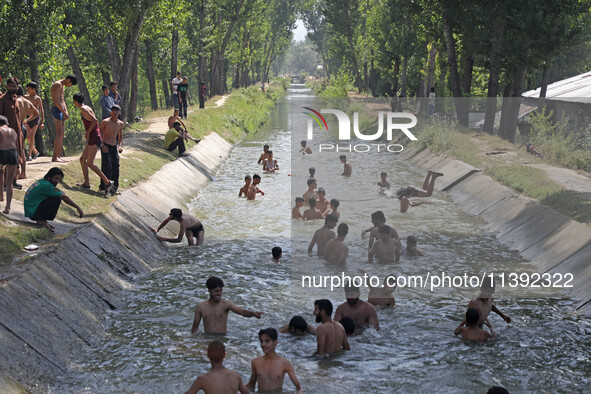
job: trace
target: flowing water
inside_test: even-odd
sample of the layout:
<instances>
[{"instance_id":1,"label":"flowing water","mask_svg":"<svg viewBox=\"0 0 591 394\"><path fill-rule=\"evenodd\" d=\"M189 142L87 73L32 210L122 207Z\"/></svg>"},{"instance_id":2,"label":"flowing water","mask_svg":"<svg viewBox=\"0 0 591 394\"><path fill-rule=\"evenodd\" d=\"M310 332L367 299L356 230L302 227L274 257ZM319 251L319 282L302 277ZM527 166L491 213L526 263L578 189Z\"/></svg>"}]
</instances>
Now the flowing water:
<instances>
[{"instance_id":1,"label":"flowing water","mask_svg":"<svg viewBox=\"0 0 591 394\"><path fill-rule=\"evenodd\" d=\"M394 155L349 155L354 168L351 179L336 175L343 171L336 152L301 156L291 138L292 120L296 101L311 92L295 85L272 112L269 121L258 133L245 137L215 174L214 180L191 201L191 212L205 223L205 243L201 248L173 247L160 268L141 278L128 294L128 307L108 314L105 320L106 333L51 391L57 393L180 393L188 389L195 377L210 369L205 350L209 341L220 337L203 334L190 335L195 304L208 299L205 280L213 274L225 280L224 297L244 308L265 312L260 320L229 314L225 366L240 372L245 383L250 375L250 361L261 354L257 333L261 328L283 326L296 313L313 322L313 299L321 297L330 298L335 306L344 301L343 292L301 288L300 274L330 275L341 272L305 252L313 232L323 224L318 221L291 221L290 213L294 197L306 191L307 168L314 165L319 186L327 189L327 198L340 198L341 221L349 224L349 244L348 272L354 272L367 258L367 238L360 238L361 230L371 227L370 214L379 209L385 211L387 223L395 226L403 240L410 234L416 235L427 257L402 259L395 269L397 273L418 274L445 272L454 275L488 272L536 272L520 255L499 244L480 218L466 214L443 193L434 193L431 205L413 207L408 214L399 214L398 200L378 194L379 172L386 169L392 186L410 183L421 186L424 172L396 159ZM279 336L278 353L290 359L306 393L485 392L492 385L503 385L513 392L587 392L591 379L591 323L571 312L574 302L556 293L541 293L526 289L497 289L495 304L513 320L510 324L491 314L497 337L482 344L465 343L453 336L453 330L462 319L468 300L476 294L474 290L451 288L437 289L399 288L395 291L396 307L378 309L381 331L370 329L350 339L351 350L320 361L310 356L316 349L315 337ZM252 201L236 198L245 174L261 173L264 196ZM269 143L282 169L278 174L262 174L256 163L264 143ZM271 247L283 247L282 265L269 263ZM283 390L293 393L293 385L286 377Z\"/></svg>"}]
</instances>

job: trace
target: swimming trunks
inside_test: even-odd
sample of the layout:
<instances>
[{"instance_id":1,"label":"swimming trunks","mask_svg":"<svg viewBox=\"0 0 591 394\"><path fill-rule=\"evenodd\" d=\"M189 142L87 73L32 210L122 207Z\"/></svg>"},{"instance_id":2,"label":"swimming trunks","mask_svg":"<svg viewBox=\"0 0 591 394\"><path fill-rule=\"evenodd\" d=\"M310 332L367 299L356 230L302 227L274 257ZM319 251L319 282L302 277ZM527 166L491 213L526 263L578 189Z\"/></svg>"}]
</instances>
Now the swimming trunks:
<instances>
[{"instance_id":1,"label":"swimming trunks","mask_svg":"<svg viewBox=\"0 0 591 394\"><path fill-rule=\"evenodd\" d=\"M204 231L203 225L200 222L200 224L194 227L187 229L190 230L192 232L194 237L198 237L199 232Z\"/></svg>"},{"instance_id":2,"label":"swimming trunks","mask_svg":"<svg viewBox=\"0 0 591 394\"><path fill-rule=\"evenodd\" d=\"M40 116L36 118L27 123L29 127L29 128L33 128L35 126L40 124L41 117Z\"/></svg>"},{"instance_id":3,"label":"swimming trunks","mask_svg":"<svg viewBox=\"0 0 591 394\"><path fill-rule=\"evenodd\" d=\"M0 150L0 165L4 166L5 165L17 165L18 163L18 157L17 150L15 149L7 149L3 150Z\"/></svg>"},{"instance_id":4,"label":"swimming trunks","mask_svg":"<svg viewBox=\"0 0 591 394\"><path fill-rule=\"evenodd\" d=\"M396 193L396 195L398 199L402 199L404 197L417 197L418 195L418 190L411 186L410 186L403 188L399 189Z\"/></svg>"},{"instance_id":5,"label":"swimming trunks","mask_svg":"<svg viewBox=\"0 0 591 394\"><path fill-rule=\"evenodd\" d=\"M98 125L98 121L94 128L90 131L88 141L88 145L96 145L100 147L102 143L102 139ZM85 130L87 130L92 121L89 121L82 117L83 125L84 123Z\"/></svg>"},{"instance_id":6,"label":"swimming trunks","mask_svg":"<svg viewBox=\"0 0 591 394\"><path fill-rule=\"evenodd\" d=\"M51 108L51 112L55 120L56 119L62 121L64 120L64 113L59 110L56 106L54 106Z\"/></svg>"}]
</instances>

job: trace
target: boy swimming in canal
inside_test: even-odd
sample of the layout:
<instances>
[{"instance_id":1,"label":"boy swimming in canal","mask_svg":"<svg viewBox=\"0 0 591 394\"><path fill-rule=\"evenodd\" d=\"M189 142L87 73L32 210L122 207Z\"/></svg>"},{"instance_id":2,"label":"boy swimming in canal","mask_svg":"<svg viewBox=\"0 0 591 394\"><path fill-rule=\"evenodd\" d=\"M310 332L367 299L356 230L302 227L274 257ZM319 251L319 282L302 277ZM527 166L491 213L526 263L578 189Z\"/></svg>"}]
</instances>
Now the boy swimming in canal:
<instances>
[{"instance_id":1,"label":"boy swimming in canal","mask_svg":"<svg viewBox=\"0 0 591 394\"><path fill-rule=\"evenodd\" d=\"M466 313L466 319L465 317L466 327L461 326L457 328L454 332L455 336L456 335L462 334L462 339L472 341L484 341L489 338L493 338L493 334L485 331L478 327L479 317L480 319L480 314L476 308L470 308Z\"/></svg>"},{"instance_id":2,"label":"boy swimming in canal","mask_svg":"<svg viewBox=\"0 0 591 394\"><path fill-rule=\"evenodd\" d=\"M208 344L207 355L211 364L210 371L198 377L193 383L190 388L185 394L194 394L202 390L207 394L234 394L239 391L242 394L249 394L250 392L244 385L241 377L239 373L228 369L223 365L223 361L226 355L224 344L218 341L213 341Z\"/></svg>"},{"instance_id":3,"label":"boy swimming in canal","mask_svg":"<svg viewBox=\"0 0 591 394\"><path fill-rule=\"evenodd\" d=\"M183 214L182 209L174 208L169 212L169 217L160 224L157 229L150 227L153 232L157 233L172 220L179 222L180 224L179 235L175 238L166 238L161 236L157 236L160 241L175 243L180 243L185 235L189 245L201 245L204 240L204 229L202 223L195 217L187 214Z\"/></svg>"},{"instance_id":4,"label":"boy swimming in canal","mask_svg":"<svg viewBox=\"0 0 591 394\"><path fill-rule=\"evenodd\" d=\"M259 337L261 348L264 354L263 356L253 359L251 365L251 377L246 387L250 389L254 390L257 384L260 391L268 392L269 391L281 391L285 374L289 376L292 382L295 386L298 394L302 393L301 385L289 360L278 355L275 350L278 342L278 334L276 329L272 328L259 330Z\"/></svg>"}]
</instances>

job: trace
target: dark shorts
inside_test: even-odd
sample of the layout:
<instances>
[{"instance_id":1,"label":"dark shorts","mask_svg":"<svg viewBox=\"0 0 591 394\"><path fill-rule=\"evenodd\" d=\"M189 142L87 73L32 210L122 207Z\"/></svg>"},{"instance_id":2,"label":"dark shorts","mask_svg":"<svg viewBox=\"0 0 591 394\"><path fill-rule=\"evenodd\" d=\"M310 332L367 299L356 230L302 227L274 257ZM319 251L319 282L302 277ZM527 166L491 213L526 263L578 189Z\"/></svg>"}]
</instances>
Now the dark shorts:
<instances>
[{"instance_id":1,"label":"dark shorts","mask_svg":"<svg viewBox=\"0 0 591 394\"><path fill-rule=\"evenodd\" d=\"M0 165L17 165L18 163L18 157L17 150L15 149L8 149L4 150L0 150Z\"/></svg>"},{"instance_id":2,"label":"dark shorts","mask_svg":"<svg viewBox=\"0 0 591 394\"><path fill-rule=\"evenodd\" d=\"M96 145L100 147L102 143L102 140L100 134L96 132L91 132L89 136L88 145Z\"/></svg>"},{"instance_id":3,"label":"dark shorts","mask_svg":"<svg viewBox=\"0 0 591 394\"><path fill-rule=\"evenodd\" d=\"M204 233L204 229L202 224L198 224L200 225L187 229L190 230L193 234L193 236L197 238L199 233L199 232L203 231Z\"/></svg>"},{"instance_id":4,"label":"dark shorts","mask_svg":"<svg viewBox=\"0 0 591 394\"><path fill-rule=\"evenodd\" d=\"M35 119L34 119L27 123L27 125L30 127L28 128L33 128L35 126L39 125L41 120L41 118L40 116Z\"/></svg>"},{"instance_id":5,"label":"dark shorts","mask_svg":"<svg viewBox=\"0 0 591 394\"><path fill-rule=\"evenodd\" d=\"M53 106L51 109L52 117L53 115L54 119L62 121L64 120L64 113L60 111L57 107Z\"/></svg>"},{"instance_id":6,"label":"dark shorts","mask_svg":"<svg viewBox=\"0 0 591 394\"><path fill-rule=\"evenodd\" d=\"M25 124L22 124L21 127L22 132L22 136L23 140L27 138L27 128Z\"/></svg>"}]
</instances>

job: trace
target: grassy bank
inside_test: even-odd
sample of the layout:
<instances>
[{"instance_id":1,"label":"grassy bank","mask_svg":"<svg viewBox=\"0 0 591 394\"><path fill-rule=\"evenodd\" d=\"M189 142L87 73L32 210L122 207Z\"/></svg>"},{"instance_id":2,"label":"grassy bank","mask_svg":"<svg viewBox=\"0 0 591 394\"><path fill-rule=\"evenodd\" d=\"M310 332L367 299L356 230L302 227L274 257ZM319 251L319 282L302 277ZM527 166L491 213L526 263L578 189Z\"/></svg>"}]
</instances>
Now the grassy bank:
<instances>
[{"instance_id":1,"label":"grassy bank","mask_svg":"<svg viewBox=\"0 0 591 394\"><path fill-rule=\"evenodd\" d=\"M289 80L275 79L264 93L260 88L254 87L234 90L222 106L193 111L184 122L193 137L202 138L214 131L230 142L237 142L247 133L255 132L267 119L269 114L289 86ZM176 159L177 155L163 149L163 136L159 134L150 135L148 131L150 121L156 118L170 115L171 111L158 111L147 116L143 122L132 125L133 129L124 133L123 145L124 149L120 162L120 189L127 189L147 179L165 164ZM94 173L90 173L92 189L86 190L76 185L84 182L79 162L76 160L61 167L65 174L64 181L59 187L81 207L85 214L84 218L80 219L72 208L63 203L58 215L58 220L80 223L87 222L110 209L110 204L116 199L104 197L96 191L99 181ZM37 243L54 238L53 234L32 224L26 225L15 223L0 216L0 265L7 264L20 254L24 245L31 243ZM14 199L24 201L25 190L15 191ZM134 149L133 154L126 154L126 147L131 145ZM187 149L192 148L195 144L188 142ZM94 163L100 166L100 157ZM133 135L141 134L139 139Z\"/></svg>"},{"instance_id":2,"label":"grassy bank","mask_svg":"<svg viewBox=\"0 0 591 394\"><path fill-rule=\"evenodd\" d=\"M524 146L518 146L495 136L459 127L454 122L420 121L416 131L418 140L413 146L423 149L428 148L482 169L484 174L515 191L537 200L574 220L591 225L591 201L580 197L577 193L565 190L562 186L548 177L544 171L531 165L554 165L558 167L567 167L553 160L541 159L527 153Z\"/></svg>"}]
</instances>

